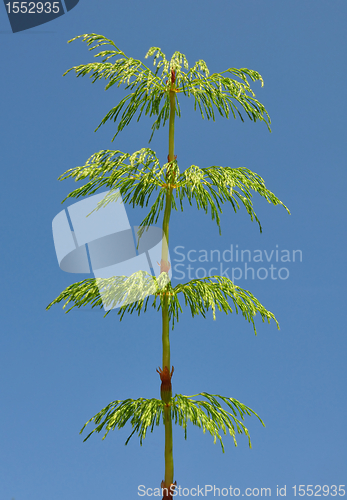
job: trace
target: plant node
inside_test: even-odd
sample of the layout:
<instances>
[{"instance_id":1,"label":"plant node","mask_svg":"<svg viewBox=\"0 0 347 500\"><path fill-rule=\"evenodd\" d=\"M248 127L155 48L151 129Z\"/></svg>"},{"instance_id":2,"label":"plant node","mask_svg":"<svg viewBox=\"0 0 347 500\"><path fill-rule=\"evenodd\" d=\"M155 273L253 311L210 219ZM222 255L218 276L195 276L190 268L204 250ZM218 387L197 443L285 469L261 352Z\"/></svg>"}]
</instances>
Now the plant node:
<instances>
[{"instance_id":1,"label":"plant node","mask_svg":"<svg viewBox=\"0 0 347 500\"><path fill-rule=\"evenodd\" d=\"M166 272L167 273L168 273L171 267L171 266L170 262L166 261L162 259L161 260L160 265L158 261L157 263L160 267L160 273Z\"/></svg>"},{"instance_id":2,"label":"plant node","mask_svg":"<svg viewBox=\"0 0 347 500\"><path fill-rule=\"evenodd\" d=\"M171 400L172 394L172 388L171 379L174 371L174 367L173 366L170 374L169 368L166 365L163 370L159 367L156 371L159 373L161 381L161 397L162 401L167 405L165 406L170 406L169 401Z\"/></svg>"},{"instance_id":3,"label":"plant node","mask_svg":"<svg viewBox=\"0 0 347 500\"><path fill-rule=\"evenodd\" d=\"M163 495L163 499L161 500L172 500L174 491L176 486L177 486L177 481L174 481L176 482L169 485L171 486L167 487L166 486L164 481L161 482L161 487Z\"/></svg>"}]
</instances>

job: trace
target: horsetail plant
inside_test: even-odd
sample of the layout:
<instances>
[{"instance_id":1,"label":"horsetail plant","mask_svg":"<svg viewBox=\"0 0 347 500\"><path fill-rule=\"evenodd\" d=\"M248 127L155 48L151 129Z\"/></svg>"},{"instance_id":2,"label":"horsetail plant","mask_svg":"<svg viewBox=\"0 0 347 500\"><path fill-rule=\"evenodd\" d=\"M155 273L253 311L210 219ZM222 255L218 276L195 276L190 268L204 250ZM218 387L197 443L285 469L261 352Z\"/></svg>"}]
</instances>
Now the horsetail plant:
<instances>
[{"instance_id":1,"label":"horsetail plant","mask_svg":"<svg viewBox=\"0 0 347 500\"><path fill-rule=\"evenodd\" d=\"M273 319L279 329L277 319L250 292L239 287L225 277L215 276L197 279L172 287L168 274L170 267L168 248L171 210L183 209L183 200L187 198L190 205L195 202L198 209L210 212L220 231L220 217L223 203L230 203L236 213L242 204L252 219L261 226L253 207L252 190L274 205L281 205L290 213L287 207L266 187L263 178L247 169L215 166L201 168L193 164L181 173L174 150L176 116L181 117L178 95L194 98L194 110L199 107L202 118L215 120L215 111L224 117L239 117L243 122L245 114L253 121L264 121L270 132L270 118L265 108L256 98L248 80L263 82L261 75L254 70L230 68L220 73L210 73L205 62L199 59L191 69L184 54L176 51L169 62L159 47L151 47L145 57L154 56L154 72L140 61L127 56L110 40L98 34L84 34L69 41L81 38L93 50L105 45L112 47L95 54L101 61L76 66L68 70L64 75L74 70L78 77L89 75L93 82L103 78L108 81L106 89L124 84L131 92L106 114L98 127L110 120L117 122L116 137L137 113L137 122L143 114L155 117L149 142L153 139L154 132L169 121L168 160L162 166L154 150L143 148L131 154L115 150L103 150L91 156L83 166L68 170L59 179L87 180L86 184L74 190L63 200L91 195L103 188L110 189L98 205L97 210L121 197L124 203L145 208L154 197L147 215L140 225L139 236L151 224L155 224L163 212L162 229L166 242L162 247L160 276L156 278L144 272L108 279L87 279L69 286L48 306L65 301L63 308L70 305L69 309L89 305L102 308L106 299L109 306L117 307L126 296L126 303L117 308L121 320L126 312L145 312L149 304L162 313L162 368L157 369L161 382L161 399L115 400L90 419L85 425L94 422L95 428L85 437L84 442L95 432L105 432L104 439L110 430L120 429L130 422L132 431L126 442L135 434L139 436L141 445L146 433L162 422L165 428L165 475L161 484L163 499L171 499L175 490L173 455L172 429L173 421L182 426L186 437L188 421L208 432L219 441L223 450L222 433L231 435L236 446L236 434L245 433L251 448L249 432L243 422L244 416L253 414L264 424L260 417L251 409L233 398L203 393L194 396L172 395L172 377L174 370L170 357L170 324L173 329L184 305L189 306L192 317L201 314L204 318L210 309L215 319L216 309L227 313L240 310L245 319L252 324L256 334L254 318L258 312L264 322ZM147 287L144 296L131 295L134 285ZM100 289L107 290L102 297Z\"/></svg>"}]
</instances>

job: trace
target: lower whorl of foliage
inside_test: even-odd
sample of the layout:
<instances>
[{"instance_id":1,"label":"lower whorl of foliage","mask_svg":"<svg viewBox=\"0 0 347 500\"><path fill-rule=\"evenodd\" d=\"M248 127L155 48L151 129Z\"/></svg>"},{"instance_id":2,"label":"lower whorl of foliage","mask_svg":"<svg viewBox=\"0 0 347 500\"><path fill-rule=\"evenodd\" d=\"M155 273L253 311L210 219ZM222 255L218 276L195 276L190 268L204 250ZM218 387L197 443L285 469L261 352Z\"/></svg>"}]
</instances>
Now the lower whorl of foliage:
<instances>
[{"instance_id":1,"label":"lower whorl of foliage","mask_svg":"<svg viewBox=\"0 0 347 500\"><path fill-rule=\"evenodd\" d=\"M125 313L145 312L150 302L153 307L160 309L164 295L168 296L169 318L174 328L174 321L179 319L179 315L182 311L179 294L183 294L185 305L189 305L192 316L200 314L204 317L211 308L214 320L216 309L227 314L233 312L229 299L233 302L236 313L240 310L245 319L252 324L255 334L256 330L254 316L259 313L264 323L266 318L269 324L272 318L279 328L278 323L273 313L267 310L250 292L239 287L226 277L215 276L192 280L185 284L178 284L174 289L168 281L167 273L162 273L158 279L143 271L140 271L129 277L121 276L104 279L87 279L69 286L53 301L47 306L47 310L54 304L65 301L64 308L69 304L73 304L66 312L74 308L89 305L102 308L104 303L111 307L117 307L117 303L127 299L128 304L120 307L118 311L121 320ZM100 289L104 290L101 297ZM107 311L106 315L111 311Z\"/></svg>"},{"instance_id":2,"label":"lower whorl of foliage","mask_svg":"<svg viewBox=\"0 0 347 500\"><path fill-rule=\"evenodd\" d=\"M260 417L250 408L234 399L206 393L200 393L193 396L186 396L178 394L171 398L169 405L171 409L171 420L183 427L185 436L187 439L187 427L188 421L202 429L204 433L208 431L214 439L215 444L218 438L224 453L224 445L222 440L221 431L226 435L228 431L237 447L236 433L240 434L244 433L248 438L249 445L251 449L251 442L249 432L243 423L244 415L255 415L265 427ZM152 433L155 426L159 426L161 422L165 424L164 408L165 404L162 400L140 398L136 400L129 399L113 401L94 416L84 425L80 432L81 434L89 422L94 421L95 427L84 440L85 441L95 432L106 431L102 439L106 437L109 431L123 428L129 421L133 429L125 443L126 445L134 434L138 434L141 446L149 428ZM197 396L202 396L206 400L193 400ZM221 407L221 402L227 406L227 410Z\"/></svg>"}]
</instances>

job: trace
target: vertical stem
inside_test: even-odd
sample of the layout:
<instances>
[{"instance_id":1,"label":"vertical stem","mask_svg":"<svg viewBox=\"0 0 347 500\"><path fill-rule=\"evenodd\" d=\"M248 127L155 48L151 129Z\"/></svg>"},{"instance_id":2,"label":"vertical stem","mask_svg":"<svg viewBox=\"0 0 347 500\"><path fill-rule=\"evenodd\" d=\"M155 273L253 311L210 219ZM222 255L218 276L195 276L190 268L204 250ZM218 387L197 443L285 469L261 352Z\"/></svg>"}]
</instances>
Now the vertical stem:
<instances>
[{"instance_id":1,"label":"vertical stem","mask_svg":"<svg viewBox=\"0 0 347 500\"><path fill-rule=\"evenodd\" d=\"M173 446L172 431L171 408L170 406L165 406L164 412L165 422L165 480L164 478L166 488L170 488L171 484L173 484L174 469L173 458Z\"/></svg>"},{"instance_id":2,"label":"vertical stem","mask_svg":"<svg viewBox=\"0 0 347 500\"><path fill-rule=\"evenodd\" d=\"M175 110L175 105L176 93L174 89L174 84L173 82L172 87L173 90L170 90L170 107L169 128L169 161L173 161L174 159L174 132Z\"/></svg>"},{"instance_id":3,"label":"vertical stem","mask_svg":"<svg viewBox=\"0 0 347 500\"><path fill-rule=\"evenodd\" d=\"M168 394L164 395L164 391L162 391L162 401L165 397L164 417L165 423L165 477L163 486L169 490L170 487L173 483L174 470L173 459L172 418L171 420L171 408L168 402ZM168 294L163 296L162 303L162 344L163 348L162 367L163 371L167 369L170 379L170 399L172 394L171 383L171 376L169 326ZM166 193L166 199L163 223L163 230L166 240L166 245L163 241L162 252L162 259L166 264L168 261L169 228L170 213L171 215L172 188L168 187ZM174 161L174 132L175 106L176 94L174 90L169 90L170 106L169 129L169 151L168 162ZM171 69L171 89L175 89L175 73ZM169 183L170 174L168 166L167 173L167 182ZM165 498L172 498L170 494L163 497Z\"/></svg>"}]
</instances>

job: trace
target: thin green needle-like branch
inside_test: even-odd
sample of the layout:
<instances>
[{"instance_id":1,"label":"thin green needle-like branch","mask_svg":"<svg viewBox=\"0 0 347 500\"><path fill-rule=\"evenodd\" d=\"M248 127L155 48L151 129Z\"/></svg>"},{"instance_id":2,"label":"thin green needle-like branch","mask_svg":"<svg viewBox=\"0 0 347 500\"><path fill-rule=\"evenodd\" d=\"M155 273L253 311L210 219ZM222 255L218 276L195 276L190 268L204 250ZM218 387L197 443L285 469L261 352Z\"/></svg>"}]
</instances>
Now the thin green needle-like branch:
<instances>
[{"instance_id":1,"label":"thin green needle-like branch","mask_svg":"<svg viewBox=\"0 0 347 500\"><path fill-rule=\"evenodd\" d=\"M182 305L189 306L192 318L200 314L205 318L210 309L214 320L216 316L216 310L229 314L234 311L238 314L239 310L246 320L251 323L256 334L255 316L259 314L263 322L273 320L279 329L278 323L273 313L267 310L252 293L236 285L229 279L225 277L215 276L193 280L184 284L179 284L172 288L166 277L166 273L162 273L158 279L143 272L142 280L145 293L143 298L138 298L142 290L137 286L134 293L134 301L117 309L121 321L125 314L135 312L139 315L147 311L148 306L152 306L158 311L163 308L164 298L167 299L169 321L172 325L172 330L182 311ZM87 306L103 308L104 305L115 307L132 288L134 283L138 284L138 272L132 276L128 277L113 277L103 280L87 279L69 286L55 299L48 305L47 309L58 303L65 302L63 308L68 312L75 308ZM100 288L105 290L101 298ZM111 312L107 311L105 316Z\"/></svg>"},{"instance_id":2,"label":"thin green needle-like branch","mask_svg":"<svg viewBox=\"0 0 347 500\"><path fill-rule=\"evenodd\" d=\"M162 400L140 398L136 400L131 399L114 401L108 405L86 422L80 432L81 434L89 423L94 422L96 427L87 435L84 441L88 440L91 435L95 433L105 432L103 440L111 430L123 428L127 423L131 423L132 431L125 443L127 445L134 433L139 436L141 447L149 428L151 432L161 423L166 424L167 418L183 427L185 440L187 437L187 431L189 422L207 432L214 438L214 444L218 440L224 453L224 445L221 434L229 434L232 438L235 446L237 446L236 434L245 434L248 438L249 447L252 448L249 432L243 423L245 415L255 415L264 427L265 425L261 418L250 408L233 398L229 398L218 395L212 395L205 392L191 396L186 396L178 394L171 398L169 407ZM193 399L200 396L205 399ZM169 408L169 412L165 412L165 408ZM223 402L227 409L222 408Z\"/></svg>"},{"instance_id":3,"label":"thin green needle-like branch","mask_svg":"<svg viewBox=\"0 0 347 500\"><path fill-rule=\"evenodd\" d=\"M96 62L75 66L66 71L64 75L73 70L78 77L89 75L93 82L102 79L108 80L105 90L115 86L125 85L125 89L132 91L107 113L100 123L96 130L103 124L110 120L118 123L117 131L113 139L128 125L134 116L138 113L137 122L143 114L157 117L152 126L151 142L154 132L166 123L170 116L171 104L171 70L174 70L176 75L175 90L188 97L194 96L194 109L199 108L202 118L215 120L215 110L222 116L228 118L231 114L235 119L238 115L243 122L243 113L253 121L264 121L270 131L270 118L264 106L257 100L248 80L264 82L261 75L256 71L243 68L239 69L230 68L220 73L210 73L205 61L199 59L190 69L185 55L176 51L169 62L159 47L151 47L145 57L155 56L153 63L156 68L155 73L139 60L129 57L115 45L113 41L101 35L91 33L78 36L68 42L80 39L86 43L91 51L106 45L111 46L111 50L104 50L96 54L94 58L101 58L101 62ZM180 109L178 103L174 112L180 117ZM109 62L117 57L115 61Z\"/></svg>"},{"instance_id":4,"label":"thin green needle-like branch","mask_svg":"<svg viewBox=\"0 0 347 500\"><path fill-rule=\"evenodd\" d=\"M269 203L282 206L290 213L287 207L266 187L265 182L259 175L244 167L235 168L218 166L202 168L192 165L181 173L175 158L161 166L155 152L147 147L130 154L119 151L103 150L91 156L84 165L70 169L60 176L59 180L72 178L76 181L88 181L67 195L66 199L92 195L101 189L109 189L103 200L99 201L96 210L116 200L121 196L123 201L133 206L147 207L152 202L149 212L140 225L143 228L156 223L164 209L164 224L163 228L167 233L167 220L171 213L171 209L178 210L178 205L183 212L183 200L187 199L191 206L195 200L197 208L211 213L212 220L215 220L221 234L220 216L223 204L230 203L235 214L242 204L252 220L256 220L262 233L262 227L253 207L253 192L258 194Z\"/></svg>"}]
</instances>

